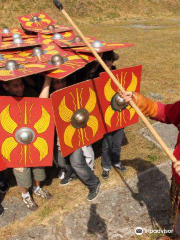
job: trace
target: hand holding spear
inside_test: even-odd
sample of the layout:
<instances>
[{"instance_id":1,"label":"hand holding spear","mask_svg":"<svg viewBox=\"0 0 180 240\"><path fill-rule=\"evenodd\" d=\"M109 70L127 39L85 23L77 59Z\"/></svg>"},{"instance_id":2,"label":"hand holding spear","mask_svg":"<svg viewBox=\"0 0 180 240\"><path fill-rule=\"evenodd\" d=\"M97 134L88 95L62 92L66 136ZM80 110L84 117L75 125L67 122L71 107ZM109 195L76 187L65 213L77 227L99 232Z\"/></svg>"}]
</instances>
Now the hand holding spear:
<instances>
[{"instance_id":1,"label":"hand holding spear","mask_svg":"<svg viewBox=\"0 0 180 240\"><path fill-rule=\"evenodd\" d=\"M57 0L53 0L53 1L55 5L63 14L77 32L79 35L89 48L98 61L116 85L123 94L126 92L118 81L117 79L111 71L106 65L99 55L91 45L88 41L84 35L76 25L73 20L72 20L68 14L64 9L62 4ZM166 145L165 143L158 134L138 107L133 101L134 100L130 100L129 104L133 107L136 112L145 124L149 130L161 146L169 157L174 163L178 161L176 159L173 155L170 150Z\"/></svg>"}]
</instances>

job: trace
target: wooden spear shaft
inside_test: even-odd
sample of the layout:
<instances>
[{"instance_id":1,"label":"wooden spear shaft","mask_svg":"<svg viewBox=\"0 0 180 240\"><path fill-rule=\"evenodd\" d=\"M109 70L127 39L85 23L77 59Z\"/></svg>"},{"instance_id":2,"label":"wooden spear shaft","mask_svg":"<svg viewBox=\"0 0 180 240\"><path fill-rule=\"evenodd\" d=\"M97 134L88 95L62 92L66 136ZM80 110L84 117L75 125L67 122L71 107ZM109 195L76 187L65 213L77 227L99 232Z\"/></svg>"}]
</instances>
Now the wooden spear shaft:
<instances>
[{"instance_id":1,"label":"wooden spear shaft","mask_svg":"<svg viewBox=\"0 0 180 240\"><path fill-rule=\"evenodd\" d=\"M63 14L67 19L79 35L89 48L98 61L111 78L118 88L120 89L122 93L124 93L126 92L117 79L111 71L106 65L99 55L91 45L88 41L84 35L77 26L67 13L63 8L62 4L57 0L53 0L54 3L58 9L62 11ZM165 143L161 138L156 131L151 125L147 119L135 103L134 103L132 99L129 103L134 109L139 116L145 124L149 130L161 146L172 161L172 162L176 162L177 161L176 159L170 150L166 145Z\"/></svg>"}]
</instances>

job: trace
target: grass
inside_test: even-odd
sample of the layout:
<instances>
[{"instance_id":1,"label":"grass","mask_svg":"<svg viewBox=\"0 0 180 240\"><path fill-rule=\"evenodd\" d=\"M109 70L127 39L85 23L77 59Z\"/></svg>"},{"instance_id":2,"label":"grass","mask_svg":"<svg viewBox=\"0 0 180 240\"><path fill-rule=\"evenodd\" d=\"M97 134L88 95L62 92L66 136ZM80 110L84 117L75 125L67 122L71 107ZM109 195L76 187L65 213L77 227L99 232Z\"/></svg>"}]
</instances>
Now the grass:
<instances>
[{"instance_id":1,"label":"grass","mask_svg":"<svg viewBox=\"0 0 180 240\"><path fill-rule=\"evenodd\" d=\"M179 100L180 85L178 84L180 72L179 64L180 54L179 50L180 46L180 33L178 24L166 18L176 18L177 10L179 6L177 1L167 1L162 5L160 0L156 7L156 12L154 12L154 1L146 1L142 9L142 0L136 1L130 6L130 1L122 1L121 8L118 8L118 1L106 1L107 5L103 5L103 1L96 1L96 6L93 4L95 1L71 1L66 2L67 9L79 24L81 30L87 35L93 35L100 39L113 42L134 43L135 47L128 48L117 51L121 56L117 63L117 68L122 68L142 64L143 70L141 88L141 92L147 96L152 92L160 94L164 97L162 102L167 103ZM56 224L60 224L64 216L80 205L87 204L85 197L88 193L87 188L78 180L65 187L60 187L57 177L57 170L48 168L47 172L48 178L44 188L53 195L53 199L47 203L37 198L34 198L40 207L38 211L33 213L21 222L15 222L9 226L1 229L0 240L4 240L8 237L18 232L20 234L28 228L42 223L48 225L53 215L57 215L57 220ZM149 168L168 160L166 154L156 147L150 142L137 133L144 125L140 120L139 124L126 128L126 134L129 142L130 143L122 148L122 160L128 170L123 174L124 179L128 179ZM16 19L17 16L27 14L32 12L45 11L58 21L67 24L53 6L50 0L41 2L33 1L30 8L26 1L14 1L5 2L5 0L1 0L1 28L5 25L14 27L19 25ZM95 144L96 151L95 172L100 178L102 185L102 191L106 189L110 189L124 184L121 178L115 170L110 171L110 179L105 181L101 176L102 171L100 153L100 144ZM168 27L154 30L147 30L132 28L124 28L120 25L132 25L131 19L135 18L137 23L140 19L147 18L151 13L151 18L142 23L148 26L153 25L167 26ZM7 200L14 196L21 200L20 191L11 179L11 187L5 198ZM140 237L134 237L135 240L154 240L156 235L147 235ZM111 14L117 9L116 15ZM172 3L168 9L166 5ZM175 90L169 94L168 90ZM145 10L149 5L149 11ZM74 10L72 9L79 9L78 12ZM107 15L110 18L106 19Z\"/></svg>"}]
</instances>

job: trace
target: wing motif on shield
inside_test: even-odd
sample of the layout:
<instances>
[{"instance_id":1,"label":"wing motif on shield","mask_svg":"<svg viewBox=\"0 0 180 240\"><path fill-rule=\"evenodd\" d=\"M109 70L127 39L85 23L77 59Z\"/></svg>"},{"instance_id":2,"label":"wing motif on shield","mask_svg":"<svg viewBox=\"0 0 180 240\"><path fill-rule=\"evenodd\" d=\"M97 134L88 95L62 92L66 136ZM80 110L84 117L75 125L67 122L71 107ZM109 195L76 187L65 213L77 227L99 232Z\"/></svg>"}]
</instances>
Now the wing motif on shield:
<instances>
[{"instance_id":1,"label":"wing motif on shield","mask_svg":"<svg viewBox=\"0 0 180 240\"><path fill-rule=\"evenodd\" d=\"M2 127L6 133L10 134L10 137L8 137L2 142L1 149L1 154L8 162L12 162L12 154L15 149L19 146L21 150L19 164L21 163L22 159L24 159L24 164L26 165L28 160L32 162L32 158L31 158L33 147L37 149L39 153L39 163L48 155L48 146L47 141L40 135L46 132L50 124L50 115L46 109L41 105L41 115L39 119L32 125L31 120L32 122L32 113L33 103L28 106L26 100L24 106L20 106L18 102L17 104L19 111L19 115L20 123L21 127L19 127L17 122L11 117L10 113L11 103L3 109L0 114L0 122ZM23 109L24 107L24 117L22 113Z\"/></svg>"},{"instance_id":2,"label":"wing motif on shield","mask_svg":"<svg viewBox=\"0 0 180 240\"><path fill-rule=\"evenodd\" d=\"M73 110L68 108L66 104L66 96L64 96L61 102L60 102L58 110L59 110L59 115L63 122L69 123L64 132L64 143L68 146L72 148L73 148L73 137L75 133L78 133L79 145L85 143L85 138L88 142L89 140L86 131L87 128L90 128L92 131L93 137L95 136L98 130L98 126L99 126L98 120L95 116L91 115L92 111L94 110L97 103L97 100L96 95L93 89L89 87L89 98L85 105L82 102L82 94L83 88L80 89L76 89L76 96L74 96L72 92L70 92L70 96L71 96L73 102L74 108Z\"/></svg>"},{"instance_id":3,"label":"wing motif on shield","mask_svg":"<svg viewBox=\"0 0 180 240\"><path fill-rule=\"evenodd\" d=\"M123 118L126 123L125 116L125 115L124 111L122 111L124 108L120 111L114 109L112 105L113 99L114 98L118 95L112 87L111 82L112 84L112 80L110 79L109 79L106 84L104 88L104 94L105 98L110 104L106 110L105 112L104 119L105 117L105 122L110 128L111 126L111 121L114 114L118 112L116 126L121 126L122 124L122 120ZM135 91L137 87L138 81L137 76L132 72L131 82L130 83L126 90L129 91ZM120 79L118 75L116 76L118 80L124 88L127 73L125 72L126 73L121 72L121 74ZM126 106L126 110L127 108L130 114L130 119L131 121L134 115L135 115L135 111L130 105Z\"/></svg>"}]
</instances>

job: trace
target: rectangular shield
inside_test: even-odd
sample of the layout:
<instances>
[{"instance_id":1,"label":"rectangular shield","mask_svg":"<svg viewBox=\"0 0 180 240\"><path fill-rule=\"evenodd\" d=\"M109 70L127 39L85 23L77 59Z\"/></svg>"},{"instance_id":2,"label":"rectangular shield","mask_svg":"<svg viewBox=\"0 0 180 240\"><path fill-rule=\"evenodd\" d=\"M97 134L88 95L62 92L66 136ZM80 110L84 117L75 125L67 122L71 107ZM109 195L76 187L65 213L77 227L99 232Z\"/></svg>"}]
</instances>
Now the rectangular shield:
<instances>
[{"instance_id":1,"label":"rectangular shield","mask_svg":"<svg viewBox=\"0 0 180 240\"><path fill-rule=\"evenodd\" d=\"M13 49L22 48L26 47L33 46L41 45L41 41L37 38L30 38L28 39L24 39L22 43L20 43L16 44L11 41L2 41L0 45L0 50L6 50Z\"/></svg>"},{"instance_id":2,"label":"rectangular shield","mask_svg":"<svg viewBox=\"0 0 180 240\"><path fill-rule=\"evenodd\" d=\"M130 125L134 124L138 122L139 118L134 109L129 105L126 106L121 103L121 99L119 99L118 88L112 80L107 73L101 73L99 78L96 80L100 104L103 118L105 133L108 133ZM133 67L125 68L112 71L115 76L119 82L126 91L133 91L140 92L140 84L141 78L142 66L135 66Z\"/></svg>"},{"instance_id":3,"label":"rectangular shield","mask_svg":"<svg viewBox=\"0 0 180 240\"><path fill-rule=\"evenodd\" d=\"M0 97L1 104L0 107L0 149L2 158L4 165L8 168L34 167L47 166L52 166L53 153L54 131L54 125L52 109L51 103L50 99L30 98L22 98L4 97Z\"/></svg>"},{"instance_id":4,"label":"rectangular shield","mask_svg":"<svg viewBox=\"0 0 180 240\"><path fill-rule=\"evenodd\" d=\"M61 25L57 25L53 19L45 13L44 12L40 12L42 13L30 14L23 16L18 17L19 21L23 27L23 28L33 32L39 32L43 34L53 34L57 32L64 32L72 30L72 27L65 26Z\"/></svg>"},{"instance_id":5,"label":"rectangular shield","mask_svg":"<svg viewBox=\"0 0 180 240\"><path fill-rule=\"evenodd\" d=\"M45 74L53 78L60 79L61 79L69 75L85 66L87 64L95 60L95 58L93 55L89 54L72 52L68 51L63 51L65 50L60 49L60 55L65 57L64 58L63 63L59 65L58 69L49 73Z\"/></svg>"},{"instance_id":6,"label":"rectangular shield","mask_svg":"<svg viewBox=\"0 0 180 240\"><path fill-rule=\"evenodd\" d=\"M53 108L57 131L60 142L61 151L63 156L67 156L73 152L77 149L83 146L87 146L97 141L102 138L103 134L103 125L101 119L101 115L98 102L94 80L89 80L63 89L55 92L51 96L52 104Z\"/></svg>"},{"instance_id":7,"label":"rectangular shield","mask_svg":"<svg viewBox=\"0 0 180 240\"><path fill-rule=\"evenodd\" d=\"M38 33L38 37L41 41L43 45L47 45L53 43L54 43L55 38L54 34L44 35L46 34ZM74 31L66 31L68 32L64 32L60 33L60 36L65 40L69 40L69 39L74 37L75 35Z\"/></svg>"}]
</instances>

